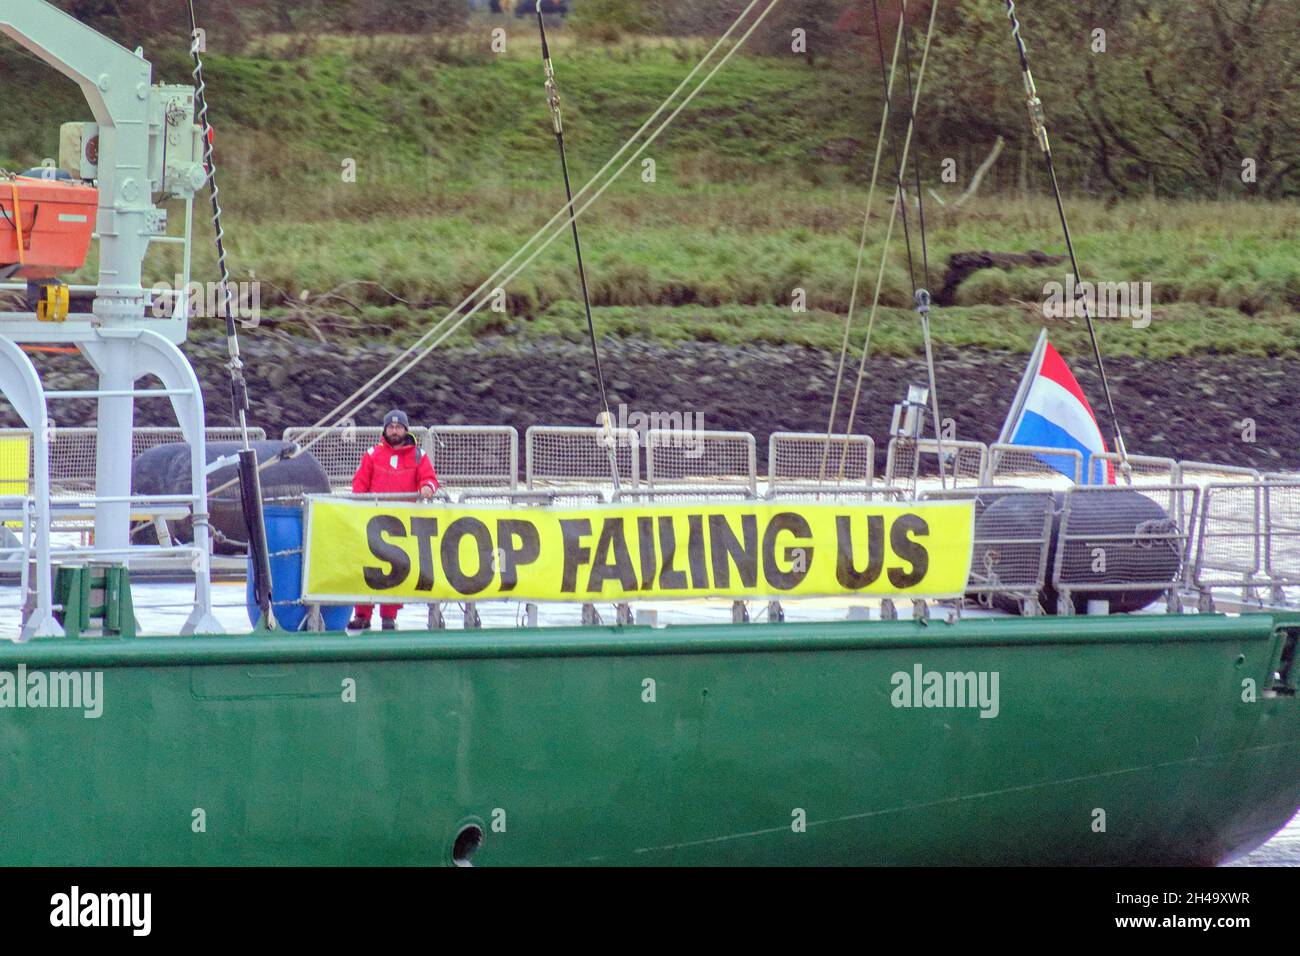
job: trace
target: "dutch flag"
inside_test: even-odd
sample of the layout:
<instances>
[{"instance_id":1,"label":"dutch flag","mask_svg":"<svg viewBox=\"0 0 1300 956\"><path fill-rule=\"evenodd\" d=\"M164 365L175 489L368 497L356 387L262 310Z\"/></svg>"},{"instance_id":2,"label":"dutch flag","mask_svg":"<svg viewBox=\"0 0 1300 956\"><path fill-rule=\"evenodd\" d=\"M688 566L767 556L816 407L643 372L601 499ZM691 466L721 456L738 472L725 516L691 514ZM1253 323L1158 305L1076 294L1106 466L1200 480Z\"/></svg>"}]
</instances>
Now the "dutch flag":
<instances>
[{"instance_id":1,"label":"dutch flag","mask_svg":"<svg viewBox=\"0 0 1300 956\"><path fill-rule=\"evenodd\" d=\"M1082 455L1084 483L1115 484L1114 465L1109 460L1093 465L1091 455L1106 453L1108 449L1089 403L1068 366L1047 340L1045 329L1041 335L1003 433L1002 442L1015 445L1073 449ZM1073 457L1037 453L1036 457L1055 470L1073 479L1076 473Z\"/></svg>"}]
</instances>

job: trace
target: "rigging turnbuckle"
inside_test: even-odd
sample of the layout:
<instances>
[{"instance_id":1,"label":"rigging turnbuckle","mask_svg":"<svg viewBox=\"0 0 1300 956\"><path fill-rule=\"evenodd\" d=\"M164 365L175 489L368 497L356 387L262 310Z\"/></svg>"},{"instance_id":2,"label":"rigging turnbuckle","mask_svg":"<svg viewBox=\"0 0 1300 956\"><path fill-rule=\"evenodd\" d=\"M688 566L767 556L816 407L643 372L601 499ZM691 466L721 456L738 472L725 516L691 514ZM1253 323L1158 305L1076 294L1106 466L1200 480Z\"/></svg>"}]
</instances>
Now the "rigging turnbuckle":
<instances>
[{"instance_id":1,"label":"rigging turnbuckle","mask_svg":"<svg viewBox=\"0 0 1300 956\"><path fill-rule=\"evenodd\" d=\"M1023 71L1027 97L1026 105L1034 136L1041 150L1045 153L1050 152L1050 146L1043 105L1038 95L1032 74L1027 68Z\"/></svg>"},{"instance_id":2,"label":"rigging turnbuckle","mask_svg":"<svg viewBox=\"0 0 1300 956\"><path fill-rule=\"evenodd\" d=\"M551 60L548 55L544 60L545 88L548 105L552 114L554 130L557 136L563 136L561 109L561 101L556 82L554 70Z\"/></svg>"},{"instance_id":3,"label":"rigging turnbuckle","mask_svg":"<svg viewBox=\"0 0 1300 956\"><path fill-rule=\"evenodd\" d=\"M1027 52L1021 32L1021 25L1016 14L1014 0L1007 0L1007 17L1012 26L1012 36L1016 43L1022 68L1026 93L1026 105L1034 135L1042 151L1050 155L1050 145L1042 102L1038 95L1035 82L1029 65Z\"/></svg>"}]
</instances>

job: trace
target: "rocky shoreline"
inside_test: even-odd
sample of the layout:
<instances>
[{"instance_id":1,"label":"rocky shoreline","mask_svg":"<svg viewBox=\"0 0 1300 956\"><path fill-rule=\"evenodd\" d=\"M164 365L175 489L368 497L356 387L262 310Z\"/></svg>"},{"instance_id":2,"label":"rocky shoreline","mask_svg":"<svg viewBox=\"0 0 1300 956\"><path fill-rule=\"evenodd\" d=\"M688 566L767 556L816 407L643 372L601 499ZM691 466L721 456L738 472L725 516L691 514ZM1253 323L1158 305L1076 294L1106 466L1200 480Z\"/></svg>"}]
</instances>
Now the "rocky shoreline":
<instances>
[{"instance_id":1,"label":"rocky shoreline","mask_svg":"<svg viewBox=\"0 0 1300 956\"><path fill-rule=\"evenodd\" d=\"M1205 355L1178 360L1110 359L1106 366L1131 453L1246 464L1266 470L1300 468L1300 408L1294 398L1300 360ZM670 344L624 339L602 342L602 359L611 405L631 413L694 413L708 429L751 431L757 439L760 469L765 466L767 438L772 431L825 431L839 355L802 348L761 345L732 346L700 342ZM437 352L357 415L357 424L376 424L386 407L403 406L414 421L448 424L511 424L522 434L531 424L593 424L599 406L589 347L583 343L486 338L474 347ZM276 437L287 426L313 424L399 352L386 346L340 350L319 343L245 335L242 343L253 408L250 421ZM937 354L941 413L955 420L957 438L994 441L1024 369L1025 355L941 348ZM854 432L872 434L883 447L893 404L903 398L909 382L925 383L923 361L879 358L868 361ZM185 346L203 382L210 425L229 424L231 410L223 340L202 340ZM85 388L94 385L84 362L77 356L39 355L48 388ZM1099 381L1089 355L1066 356L1107 431ZM141 403L137 425L174 425L165 404ZM65 425L94 424L89 402L62 407ZM858 364L851 355L841 399L841 429ZM3 425L18 425L11 408L0 407Z\"/></svg>"}]
</instances>

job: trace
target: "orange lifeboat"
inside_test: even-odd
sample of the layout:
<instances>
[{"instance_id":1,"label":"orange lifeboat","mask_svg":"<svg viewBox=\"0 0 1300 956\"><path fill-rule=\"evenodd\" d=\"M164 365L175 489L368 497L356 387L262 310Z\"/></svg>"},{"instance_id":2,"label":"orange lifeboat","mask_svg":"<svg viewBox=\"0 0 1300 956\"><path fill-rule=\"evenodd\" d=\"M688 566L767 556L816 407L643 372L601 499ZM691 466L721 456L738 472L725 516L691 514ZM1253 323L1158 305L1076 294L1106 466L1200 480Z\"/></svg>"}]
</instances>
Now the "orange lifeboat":
<instances>
[{"instance_id":1,"label":"orange lifeboat","mask_svg":"<svg viewBox=\"0 0 1300 956\"><path fill-rule=\"evenodd\" d=\"M15 277L32 280L47 279L77 270L85 263L95 226L98 192L95 187L67 181L21 176L0 177L0 279Z\"/></svg>"}]
</instances>

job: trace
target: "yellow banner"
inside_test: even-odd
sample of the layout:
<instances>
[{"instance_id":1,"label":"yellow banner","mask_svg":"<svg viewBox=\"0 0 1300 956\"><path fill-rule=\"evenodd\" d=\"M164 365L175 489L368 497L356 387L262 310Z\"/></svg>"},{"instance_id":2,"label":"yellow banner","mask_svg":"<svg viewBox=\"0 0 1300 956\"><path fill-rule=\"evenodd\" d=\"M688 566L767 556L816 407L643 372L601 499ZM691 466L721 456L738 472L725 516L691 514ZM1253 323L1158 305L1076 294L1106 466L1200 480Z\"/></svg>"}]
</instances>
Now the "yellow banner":
<instances>
[{"instance_id":1,"label":"yellow banner","mask_svg":"<svg viewBox=\"0 0 1300 956\"><path fill-rule=\"evenodd\" d=\"M536 601L613 601L715 596L743 598L848 595L959 596L966 588L972 550L974 511L971 501L888 504L717 503L612 505L575 508L490 508L314 499L309 504L306 520L304 597L326 602L462 600L499 598Z\"/></svg>"},{"instance_id":2,"label":"yellow banner","mask_svg":"<svg viewBox=\"0 0 1300 956\"><path fill-rule=\"evenodd\" d=\"M27 433L0 435L0 495L26 496L29 492L31 446L31 436Z\"/></svg>"},{"instance_id":3,"label":"yellow banner","mask_svg":"<svg viewBox=\"0 0 1300 956\"><path fill-rule=\"evenodd\" d=\"M27 496L30 491L30 480L31 438L30 433L19 432L0 436L0 496ZM0 527L21 528L22 521L0 522Z\"/></svg>"}]
</instances>

